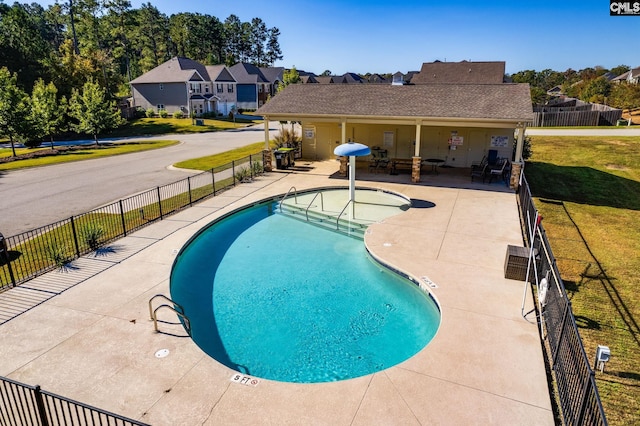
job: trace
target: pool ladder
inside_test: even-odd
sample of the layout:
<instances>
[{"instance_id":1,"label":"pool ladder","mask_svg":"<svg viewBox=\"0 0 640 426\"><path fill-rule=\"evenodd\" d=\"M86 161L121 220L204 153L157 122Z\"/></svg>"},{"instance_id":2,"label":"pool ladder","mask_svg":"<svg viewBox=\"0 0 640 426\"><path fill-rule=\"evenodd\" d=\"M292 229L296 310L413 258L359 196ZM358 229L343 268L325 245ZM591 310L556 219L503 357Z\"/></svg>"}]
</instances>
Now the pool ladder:
<instances>
[{"instance_id":1,"label":"pool ladder","mask_svg":"<svg viewBox=\"0 0 640 426\"><path fill-rule=\"evenodd\" d=\"M150 319L154 321L154 328L156 332L159 332L158 326L157 313L161 308L165 308L170 310L174 312L178 317L182 319L186 330L189 336L191 336L191 327L189 319L184 312L184 309L181 305L162 294L157 294L150 299L148 304L149 308ZM172 305L164 303L160 305L153 310L152 303L156 298L161 298L168 302L172 304Z\"/></svg>"}]
</instances>

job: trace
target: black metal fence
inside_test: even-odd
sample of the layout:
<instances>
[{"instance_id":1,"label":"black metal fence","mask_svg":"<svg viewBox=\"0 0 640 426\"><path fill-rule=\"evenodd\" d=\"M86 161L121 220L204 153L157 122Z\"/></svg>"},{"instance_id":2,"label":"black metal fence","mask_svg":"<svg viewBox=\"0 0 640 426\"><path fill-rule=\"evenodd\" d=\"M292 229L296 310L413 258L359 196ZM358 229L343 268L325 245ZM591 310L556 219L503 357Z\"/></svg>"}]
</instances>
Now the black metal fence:
<instances>
[{"instance_id":1,"label":"black metal fence","mask_svg":"<svg viewBox=\"0 0 640 426\"><path fill-rule=\"evenodd\" d=\"M527 181L524 176L519 191L519 204L528 245L533 245L534 251L539 257L535 263L539 265L535 274L529 275L535 280L536 302L543 326L542 331L543 344L552 372L562 417L565 425L608 425L596 385L594 372L587 357L564 285L543 226L537 223L536 210ZM544 288L543 278L546 282L546 292Z\"/></svg>"},{"instance_id":2,"label":"black metal fence","mask_svg":"<svg viewBox=\"0 0 640 426\"><path fill-rule=\"evenodd\" d=\"M11 426L15 425L26 426L68 426L75 425L88 426L97 425L120 426L148 426L147 424L131 419L85 404L43 390L38 386L30 386L0 376L0 426Z\"/></svg>"},{"instance_id":3,"label":"black metal fence","mask_svg":"<svg viewBox=\"0 0 640 426\"><path fill-rule=\"evenodd\" d=\"M263 172L262 154L247 157L173 183L158 187L85 213L4 239L0 233L0 291L18 285L46 272L53 270L83 255L96 250L108 243L172 214L199 201L217 194L241 182L250 180Z\"/></svg>"}]
</instances>

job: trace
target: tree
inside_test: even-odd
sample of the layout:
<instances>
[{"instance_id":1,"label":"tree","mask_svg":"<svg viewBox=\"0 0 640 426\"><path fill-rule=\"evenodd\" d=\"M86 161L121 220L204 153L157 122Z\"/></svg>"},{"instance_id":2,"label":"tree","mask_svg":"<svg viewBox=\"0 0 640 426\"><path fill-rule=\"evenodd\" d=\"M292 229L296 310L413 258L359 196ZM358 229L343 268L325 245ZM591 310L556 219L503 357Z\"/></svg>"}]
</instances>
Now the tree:
<instances>
[{"instance_id":1,"label":"tree","mask_svg":"<svg viewBox=\"0 0 640 426\"><path fill-rule=\"evenodd\" d=\"M115 102L108 102L106 99L106 91L97 83L92 80L88 80L84 85L81 92L74 88L70 101L70 116L78 121L75 127L76 131L93 135L96 145L99 145L98 134L106 130L112 129L124 124L124 120L121 116L119 111L116 107Z\"/></svg>"},{"instance_id":2,"label":"tree","mask_svg":"<svg viewBox=\"0 0 640 426\"><path fill-rule=\"evenodd\" d=\"M163 14L154 6L150 2L142 5L140 9L134 12L135 18L135 23L133 41L139 57L139 61L134 75L139 75L156 67L169 58L169 18Z\"/></svg>"},{"instance_id":3,"label":"tree","mask_svg":"<svg viewBox=\"0 0 640 426\"><path fill-rule=\"evenodd\" d=\"M269 66L273 66L276 61L283 59L282 51L279 45L278 39L280 32L278 28L274 27L269 30L268 35L266 59Z\"/></svg>"},{"instance_id":4,"label":"tree","mask_svg":"<svg viewBox=\"0 0 640 426\"><path fill-rule=\"evenodd\" d=\"M587 102L599 103L603 103L608 96L610 92L611 88L611 84L606 78L602 77L598 77L585 82L580 93L580 99Z\"/></svg>"},{"instance_id":5,"label":"tree","mask_svg":"<svg viewBox=\"0 0 640 426\"><path fill-rule=\"evenodd\" d=\"M0 65L8 68L10 72L16 73L19 86L26 90L30 89L37 78L42 75L44 71L41 59L47 57L51 47L45 42L44 33L44 20L39 18L44 15L44 10L36 4L32 6L15 3L10 8L2 4L0 10Z\"/></svg>"},{"instance_id":6,"label":"tree","mask_svg":"<svg viewBox=\"0 0 640 426\"><path fill-rule=\"evenodd\" d=\"M278 85L277 89L277 93L280 93L287 86L291 84L295 84L300 82L300 76L295 66L294 66L289 70L285 70L283 73L283 79L282 83Z\"/></svg>"},{"instance_id":7,"label":"tree","mask_svg":"<svg viewBox=\"0 0 640 426\"><path fill-rule=\"evenodd\" d=\"M11 73L5 66L0 69L0 134L9 137L13 156L16 157L15 144L15 140L24 134L25 128L26 116L29 108L27 94L18 86L16 73Z\"/></svg>"},{"instance_id":8,"label":"tree","mask_svg":"<svg viewBox=\"0 0 640 426\"><path fill-rule=\"evenodd\" d=\"M251 22L250 36L251 48L251 62L255 65L260 67L267 66L266 59L266 44L268 37L268 33L266 25L260 18L253 18Z\"/></svg>"},{"instance_id":9,"label":"tree","mask_svg":"<svg viewBox=\"0 0 640 426\"><path fill-rule=\"evenodd\" d=\"M66 109L66 98L58 99L58 91L53 81L46 85L42 79L38 79L35 83L31 97L31 102L30 121L34 126L35 132L39 138L50 137L51 147L53 150L54 142L54 136L61 131L64 121Z\"/></svg>"}]
</instances>

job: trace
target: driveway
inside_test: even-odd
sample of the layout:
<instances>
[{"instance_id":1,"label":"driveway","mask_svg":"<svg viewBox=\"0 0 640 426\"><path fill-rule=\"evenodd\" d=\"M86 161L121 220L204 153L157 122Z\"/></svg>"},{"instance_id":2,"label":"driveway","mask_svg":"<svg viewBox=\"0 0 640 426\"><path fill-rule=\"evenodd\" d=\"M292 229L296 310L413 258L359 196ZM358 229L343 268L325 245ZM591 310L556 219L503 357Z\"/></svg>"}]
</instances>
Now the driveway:
<instances>
[{"instance_id":1,"label":"driveway","mask_svg":"<svg viewBox=\"0 0 640 426\"><path fill-rule=\"evenodd\" d=\"M113 142L127 140L166 139L180 140L180 144L172 147L112 157L0 173L0 232L7 237L58 221L152 188L174 182L199 172L172 169L171 165L180 161L216 154L264 140L264 124L220 132L180 135L167 135L109 140ZM276 122L270 124L270 131L280 130Z\"/></svg>"}]
</instances>

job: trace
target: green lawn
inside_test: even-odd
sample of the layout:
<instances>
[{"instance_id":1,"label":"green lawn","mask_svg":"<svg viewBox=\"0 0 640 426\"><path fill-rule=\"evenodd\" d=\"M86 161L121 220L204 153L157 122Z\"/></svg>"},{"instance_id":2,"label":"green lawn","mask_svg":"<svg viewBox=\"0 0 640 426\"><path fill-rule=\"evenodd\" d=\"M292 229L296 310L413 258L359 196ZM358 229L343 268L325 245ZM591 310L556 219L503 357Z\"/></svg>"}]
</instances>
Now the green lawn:
<instances>
[{"instance_id":1,"label":"green lawn","mask_svg":"<svg viewBox=\"0 0 640 426\"><path fill-rule=\"evenodd\" d=\"M189 169L205 171L225 165L230 165L231 161L236 161L250 156L251 155L258 155L264 148L264 142L258 142L246 146L221 153L209 156L188 160L174 164L175 167ZM272 141L271 148L275 147L275 145Z\"/></svg>"},{"instance_id":2,"label":"green lawn","mask_svg":"<svg viewBox=\"0 0 640 426\"><path fill-rule=\"evenodd\" d=\"M22 168L42 166L67 162L98 158L103 157L130 153L167 147L179 143L179 141L173 140L152 140L148 141L134 141L122 143L103 143L99 146L91 145L83 146L73 150L62 151L54 155L39 157L19 159L10 162L0 163L0 171L13 170ZM39 148L35 149L17 149L16 155L28 154L39 150L41 153L56 152L48 148ZM0 148L0 157L12 157L12 150L9 148Z\"/></svg>"},{"instance_id":3,"label":"green lawn","mask_svg":"<svg viewBox=\"0 0 640 426\"><path fill-rule=\"evenodd\" d=\"M139 136L148 135L171 134L199 133L241 128L254 123L253 121L242 120L230 121L226 119L222 120L218 119L202 119L204 125L200 126L195 125L193 120L189 118L176 119L172 118L141 118L129 122L120 128L108 133L105 137Z\"/></svg>"},{"instance_id":4,"label":"green lawn","mask_svg":"<svg viewBox=\"0 0 640 426\"><path fill-rule=\"evenodd\" d=\"M640 172L640 137L552 137L532 136L532 157L527 163L525 172L546 230L572 305L588 358L593 361L597 345L610 346L612 357L604 373L596 372L596 379L607 417L611 425L640 424L640 291Z\"/></svg>"}]
</instances>

